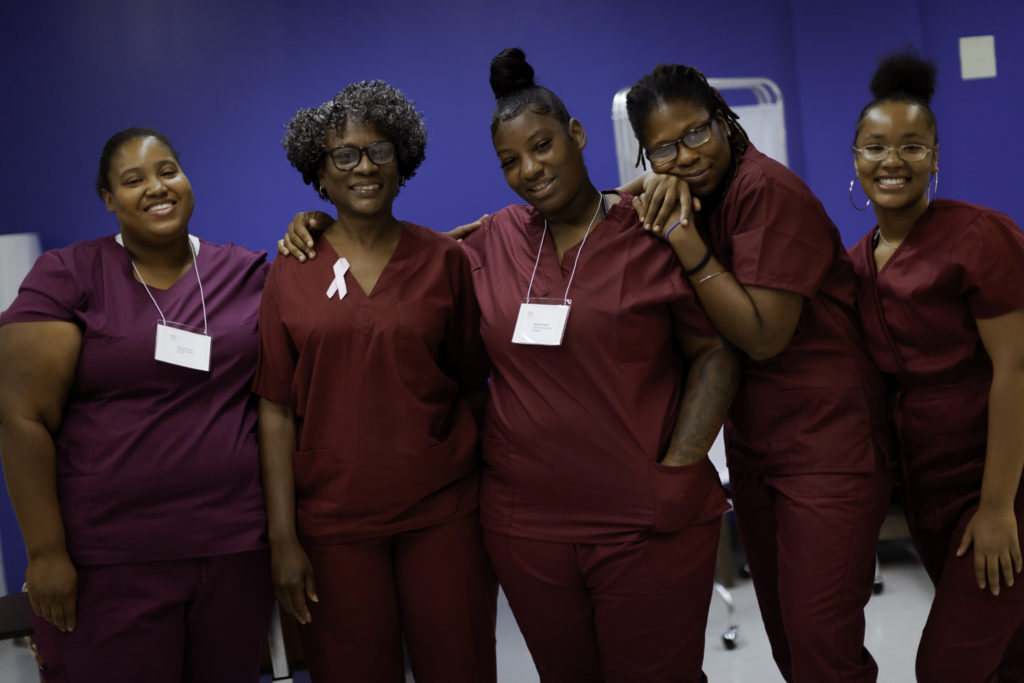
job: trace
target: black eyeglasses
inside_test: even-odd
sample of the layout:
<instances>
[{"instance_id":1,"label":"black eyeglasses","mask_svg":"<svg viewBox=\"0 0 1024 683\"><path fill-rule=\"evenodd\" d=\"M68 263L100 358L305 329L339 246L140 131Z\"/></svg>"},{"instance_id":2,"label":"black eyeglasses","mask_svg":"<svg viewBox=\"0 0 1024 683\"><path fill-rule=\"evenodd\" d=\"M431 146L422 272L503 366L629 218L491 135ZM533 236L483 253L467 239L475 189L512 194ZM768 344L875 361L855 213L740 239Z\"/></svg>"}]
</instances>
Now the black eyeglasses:
<instances>
[{"instance_id":1,"label":"black eyeglasses","mask_svg":"<svg viewBox=\"0 0 1024 683\"><path fill-rule=\"evenodd\" d=\"M688 132L683 136L675 141L661 146L647 153L647 158L651 163L653 169L670 165L676 158L680 143L690 149L694 149L708 142L712 136L712 127L715 116L713 112L704 123Z\"/></svg>"},{"instance_id":2,"label":"black eyeglasses","mask_svg":"<svg viewBox=\"0 0 1024 683\"><path fill-rule=\"evenodd\" d=\"M337 170L342 171L353 170L360 162L364 151L370 161L379 166L393 162L395 158L395 149L393 143L389 141L379 141L365 147L360 147L345 145L330 149L326 153L331 159Z\"/></svg>"}]
</instances>

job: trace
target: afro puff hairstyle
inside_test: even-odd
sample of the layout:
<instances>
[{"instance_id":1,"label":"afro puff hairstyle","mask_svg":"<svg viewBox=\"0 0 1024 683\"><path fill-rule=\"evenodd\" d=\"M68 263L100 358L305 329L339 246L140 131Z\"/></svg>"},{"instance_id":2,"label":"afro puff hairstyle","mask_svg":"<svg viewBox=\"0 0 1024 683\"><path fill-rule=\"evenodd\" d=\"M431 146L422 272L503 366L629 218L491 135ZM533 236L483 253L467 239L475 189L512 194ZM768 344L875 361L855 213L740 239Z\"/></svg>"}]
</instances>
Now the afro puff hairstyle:
<instances>
[{"instance_id":1,"label":"afro puff hairstyle","mask_svg":"<svg viewBox=\"0 0 1024 683\"><path fill-rule=\"evenodd\" d=\"M865 117L869 110L882 102L905 102L919 105L924 111L937 144L938 138L936 116L929 106L936 87L936 67L933 63L923 60L910 48L903 51L887 55L880 62L870 82L870 89L875 99L863 108L857 120L854 139L858 135Z\"/></svg>"},{"instance_id":2,"label":"afro puff hairstyle","mask_svg":"<svg viewBox=\"0 0 1024 683\"><path fill-rule=\"evenodd\" d=\"M327 150L326 140L329 130L341 136L348 122L353 121L373 126L395 146L400 186L412 177L425 158L426 132L421 113L417 111L413 102L400 91L381 80L353 82L332 99L315 108L300 109L288 124L282 143L289 161L301 174L304 182L318 191L320 166Z\"/></svg>"}]
</instances>

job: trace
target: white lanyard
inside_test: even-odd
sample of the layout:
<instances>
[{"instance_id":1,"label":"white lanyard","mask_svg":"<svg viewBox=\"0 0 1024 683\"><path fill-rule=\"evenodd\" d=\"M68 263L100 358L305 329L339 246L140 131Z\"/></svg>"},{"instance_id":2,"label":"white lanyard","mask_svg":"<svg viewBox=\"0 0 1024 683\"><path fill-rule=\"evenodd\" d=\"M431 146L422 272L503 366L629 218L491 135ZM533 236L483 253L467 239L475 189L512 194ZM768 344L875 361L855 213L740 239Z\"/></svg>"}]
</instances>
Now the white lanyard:
<instances>
[{"instance_id":1,"label":"white lanyard","mask_svg":"<svg viewBox=\"0 0 1024 683\"><path fill-rule=\"evenodd\" d=\"M176 328L170 325L133 260L130 258L133 270L159 313L162 323L157 325L155 359L167 363L209 372L211 349L211 339L208 334L208 325L204 294L197 264L197 251L192 237L189 235L189 244L200 293L204 325L202 335L185 329ZM123 246L121 235L116 235L117 242ZM182 325L173 321L171 325Z\"/></svg>"},{"instance_id":2,"label":"white lanyard","mask_svg":"<svg viewBox=\"0 0 1024 683\"><path fill-rule=\"evenodd\" d=\"M563 338L571 304L568 295L583 248L596 219L603 206L603 196L599 194L599 201L576 255L568 283L562 299L537 299L538 303L531 302L532 287L542 251L547 228L546 220L526 297L521 304L512 337L512 343L545 346L560 346Z\"/></svg>"},{"instance_id":3,"label":"white lanyard","mask_svg":"<svg viewBox=\"0 0 1024 683\"><path fill-rule=\"evenodd\" d=\"M597 217L603 206L603 195L599 194L599 202L594 214L591 219L586 232L575 257L573 267L563 298L563 302L567 305L570 303L567 296L573 280L580 256L586 241ZM525 302L530 303L532 288L542 251L547 228L547 221L545 218L544 226L537 255L526 295Z\"/></svg>"}]
</instances>

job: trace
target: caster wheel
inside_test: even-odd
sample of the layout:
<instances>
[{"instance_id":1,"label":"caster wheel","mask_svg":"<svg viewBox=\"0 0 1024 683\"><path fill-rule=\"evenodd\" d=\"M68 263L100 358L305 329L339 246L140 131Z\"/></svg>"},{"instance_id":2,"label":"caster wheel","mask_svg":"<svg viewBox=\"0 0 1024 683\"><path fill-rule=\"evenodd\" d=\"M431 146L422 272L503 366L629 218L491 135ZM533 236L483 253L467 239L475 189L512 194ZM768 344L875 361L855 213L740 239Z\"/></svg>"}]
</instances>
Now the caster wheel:
<instances>
[{"instance_id":1,"label":"caster wheel","mask_svg":"<svg viewBox=\"0 0 1024 683\"><path fill-rule=\"evenodd\" d=\"M731 626L727 631L723 633L722 638L723 644L726 650L734 650L737 644L738 626Z\"/></svg>"}]
</instances>

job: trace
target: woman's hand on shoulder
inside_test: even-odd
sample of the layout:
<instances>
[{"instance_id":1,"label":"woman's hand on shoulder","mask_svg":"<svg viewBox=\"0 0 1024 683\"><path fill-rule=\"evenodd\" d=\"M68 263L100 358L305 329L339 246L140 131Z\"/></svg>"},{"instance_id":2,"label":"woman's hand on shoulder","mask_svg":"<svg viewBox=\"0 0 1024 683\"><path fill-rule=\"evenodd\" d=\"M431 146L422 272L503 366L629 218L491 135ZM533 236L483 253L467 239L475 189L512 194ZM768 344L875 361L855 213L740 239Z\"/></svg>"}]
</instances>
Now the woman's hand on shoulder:
<instances>
[{"instance_id":1,"label":"woman's hand on shoulder","mask_svg":"<svg viewBox=\"0 0 1024 683\"><path fill-rule=\"evenodd\" d=\"M321 232L331 225L335 219L328 214L318 211L296 213L291 221L284 237L277 244L279 253L283 256L295 256L300 262L305 262L306 258L312 259L316 257L316 253L313 248L314 242L312 234Z\"/></svg>"},{"instance_id":2,"label":"woman's hand on shoulder","mask_svg":"<svg viewBox=\"0 0 1024 683\"><path fill-rule=\"evenodd\" d=\"M306 600L319 602L315 588L313 570L306 554L296 538L284 541L271 542L271 561L272 579L276 598L283 609L297 619L302 624L310 623L311 617Z\"/></svg>"},{"instance_id":3,"label":"woman's hand on shoulder","mask_svg":"<svg viewBox=\"0 0 1024 683\"><path fill-rule=\"evenodd\" d=\"M444 234L458 241L461 241L480 228L484 219L485 219L490 215L485 213L479 218L468 224L459 226Z\"/></svg>"},{"instance_id":4,"label":"woman's hand on shoulder","mask_svg":"<svg viewBox=\"0 0 1024 683\"><path fill-rule=\"evenodd\" d=\"M973 559L976 579L979 589L988 589L995 597L1000 593L1000 573L1003 581L1008 587L1014 585L1014 574L1020 574L1024 568L1019 541L1017 522L1012 504L995 509L981 505L967 524L960 545L957 550L957 557L964 557L973 544Z\"/></svg>"},{"instance_id":5,"label":"woman's hand on shoulder","mask_svg":"<svg viewBox=\"0 0 1024 683\"><path fill-rule=\"evenodd\" d=\"M34 612L62 632L72 632L76 627L77 572L66 551L60 550L30 558L26 574L26 581L30 603Z\"/></svg>"}]
</instances>

